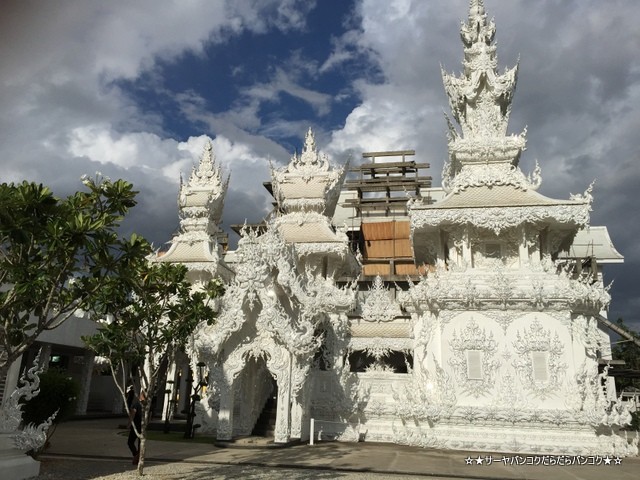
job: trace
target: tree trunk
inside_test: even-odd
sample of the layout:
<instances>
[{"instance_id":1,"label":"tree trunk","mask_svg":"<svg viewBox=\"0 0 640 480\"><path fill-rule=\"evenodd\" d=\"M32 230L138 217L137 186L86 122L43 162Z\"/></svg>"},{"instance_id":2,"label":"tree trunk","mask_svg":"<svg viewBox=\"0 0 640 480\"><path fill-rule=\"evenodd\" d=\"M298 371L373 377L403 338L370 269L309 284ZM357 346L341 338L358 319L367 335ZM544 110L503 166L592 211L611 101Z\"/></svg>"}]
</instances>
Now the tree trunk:
<instances>
[{"instance_id":1,"label":"tree trunk","mask_svg":"<svg viewBox=\"0 0 640 480\"><path fill-rule=\"evenodd\" d=\"M144 465L146 448L146 426L143 421L141 432L140 444L139 455L139 459L138 463L137 468L138 475L143 476Z\"/></svg>"}]
</instances>

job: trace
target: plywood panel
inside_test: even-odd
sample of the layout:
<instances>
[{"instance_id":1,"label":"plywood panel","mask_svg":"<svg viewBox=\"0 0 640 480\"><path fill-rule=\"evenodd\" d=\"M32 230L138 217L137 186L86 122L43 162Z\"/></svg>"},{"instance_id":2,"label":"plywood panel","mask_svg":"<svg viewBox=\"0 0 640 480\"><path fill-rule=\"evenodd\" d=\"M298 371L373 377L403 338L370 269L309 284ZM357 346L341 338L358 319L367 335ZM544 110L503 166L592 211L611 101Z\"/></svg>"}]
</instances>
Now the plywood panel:
<instances>
[{"instance_id":1,"label":"plywood panel","mask_svg":"<svg viewBox=\"0 0 640 480\"><path fill-rule=\"evenodd\" d=\"M386 276L390 275L390 263L372 263L363 265L363 274L366 276L373 276L377 275Z\"/></svg>"},{"instance_id":2,"label":"plywood panel","mask_svg":"<svg viewBox=\"0 0 640 480\"><path fill-rule=\"evenodd\" d=\"M410 222L406 221L396 221L394 230L395 238L410 238Z\"/></svg>"},{"instance_id":3,"label":"plywood panel","mask_svg":"<svg viewBox=\"0 0 640 480\"><path fill-rule=\"evenodd\" d=\"M406 238L407 239L402 238L400 239L396 239L392 242L394 242L394 258L413 258L413 252L411 244L410 239Z\"/></svg>"},{"instance_id":4,"label":"plywood panel","mask_svg":"<svg viewBox=\"0 0 640 480\"><path fill-rule=\"evenodd\" d=\"M375 241L365 241L365 250L364 254L367 259L380 258L390 258L394 256L394 240L377 240Z\"/></svg>"},{"instance_id":5,"label":"plywood panel","mask_svg":"<svg viewBox=\"0 0 640 480\"><path fill-rule=\"evenodd\" d=\"M412 276L423 275L429 270L429 266L423 266L417 267L413 264L395 264L395 274L404 276L408 275Z\"/></svg>"},{"instance_id":6,"label":"plywood panel","mask_svg":"<svg viewBox=\"0 0 640 480\"><path fill-rule=\"evenodd\" d=\"M375 240L392 239L394 234L394 229L393 222L373 222L369 223L363 223L361 227L364 239L367 240Z\"/></svg>"}]
</instances>

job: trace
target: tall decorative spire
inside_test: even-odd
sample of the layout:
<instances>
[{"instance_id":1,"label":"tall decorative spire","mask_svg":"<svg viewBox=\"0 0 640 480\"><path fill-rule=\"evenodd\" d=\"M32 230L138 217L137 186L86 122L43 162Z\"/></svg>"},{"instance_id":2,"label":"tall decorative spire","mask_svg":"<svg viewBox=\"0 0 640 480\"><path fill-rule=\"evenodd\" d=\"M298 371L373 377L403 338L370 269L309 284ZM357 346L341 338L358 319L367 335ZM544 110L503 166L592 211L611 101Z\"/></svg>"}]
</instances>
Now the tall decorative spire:
<instances>
[{"instance_id":1,"label":"tall decorative spire","mask_svg":"<svg viewBox=\"0 0 640 480\"><path fill-rule=\"evenodd\" d=\"M220 188L222 185L221 170L216 168L215 159L211 142L207 141L204 147L204 150L200 160L198 166L193 168L189 181L190 186L200 185L198 186L214 186Z\"/></svg>"},{"instance_id":2,"label":"tall decorative spire","mask_svg":"<svg viewBox=\"0 0 640 480\"><path fill-rule=\"evenodd\" d=\"M211 234L218 230L216 226L220 223L224 199L229 183L229 176L223 180L221 167L216 164L211 142L207 141L198 165L193 168L187 184L181 183L178 201L181 220L181 227L184 232L200 231L207 234Z\"/></svg>"},{"instance_id":3,"label":"tall decorative spire","mask_svg":"<svg viewBox=\"0 0 640 480\"><path fill-rule=\"evenodd\" d=\"M493 43L495 35L495 24L492 18L488 22L483 0L470 0L468 22L462 24L460 33L464 48L463 74L457 77L442 70L443 79L453 116L462 130L461 135L449 121L449 148L450 164L445 167L443 183L452 183L455 177L466 167L473 169L482 168L482 175L486 177L490 170L509 170L512 166L517 167L521 153L526 147L526 131L519 135L507 135L508 122L517 79L517 66L500 74L497 69L496 47ZM502 168L490 168L497 165Z\"/></svg>"}]
</instances>

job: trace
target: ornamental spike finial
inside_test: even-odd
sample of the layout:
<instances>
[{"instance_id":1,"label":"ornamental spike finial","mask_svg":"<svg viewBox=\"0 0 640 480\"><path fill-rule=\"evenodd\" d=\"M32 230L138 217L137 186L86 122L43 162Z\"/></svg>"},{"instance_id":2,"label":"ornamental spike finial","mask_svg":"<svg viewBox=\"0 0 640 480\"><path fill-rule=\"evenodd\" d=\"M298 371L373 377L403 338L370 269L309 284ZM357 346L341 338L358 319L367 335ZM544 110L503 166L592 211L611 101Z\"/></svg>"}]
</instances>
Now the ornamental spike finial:
<instances>
[{"instance_id":1,"label":"ornamental spike finial","mask_svg":"<svg viewBox=\"0 0 640 480\"><path fill-rule=\"evenodd\" d=\"M315 141L315 137L312 129L309 127L305 137L305 145L303 151L303 160L304 158L304 153L308 152L311 153L315 154L317 150Z\"/></svg>"},{"instance_id":2,"label":"ornamental spike finial","mask_svg":"<svg viewBox=\"0 0 640 480\"><path fill-rule=\"evenodd\" d=\"M452 189L466 188L465 185L483 183L479 178L490 178L499 171L509 175L510 168L518 166L520 155L526 146L526 135L508 135L507 131L512 102L517 80L517 66L500 73L497 67L497 48L494 42L495 24L493 19L488 19L483 0L470 0L468 21L459 28L464 50L463 73L458 76L443 71L443 81L453 116L460 128L459 134L453 124L448 122L449 164L444 175L448 180ZM464 171L459 182L455 179Z\"/></svg>"},{"instance_id":3,"label":"ornamental spike finial","mask_svg":"<svg viewBox=\"0 0 640 480\"><path fill-rule=\"evenodd\" d=\"M470 0L470 5L469 9L470 11L469 16L478 15L484 15L485 13L485 9L483 0Z\"/></svg>"}]
</instances>

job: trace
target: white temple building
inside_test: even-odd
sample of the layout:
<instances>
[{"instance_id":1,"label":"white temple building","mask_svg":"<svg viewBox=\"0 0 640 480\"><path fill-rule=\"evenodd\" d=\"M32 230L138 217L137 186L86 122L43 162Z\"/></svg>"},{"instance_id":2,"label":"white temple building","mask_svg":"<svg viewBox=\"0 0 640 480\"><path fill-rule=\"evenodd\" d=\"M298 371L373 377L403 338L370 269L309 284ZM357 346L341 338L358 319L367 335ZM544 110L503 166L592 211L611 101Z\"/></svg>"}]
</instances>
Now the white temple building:
<instances>
[{"instance_id":1,"label":"white temple building","mask_svg":"<svg viewBox=\"0 0 640 480\"><path fill-rule=\"evenodd\" d=\"M622 262L604 227L590 227L591 189L562 201L539 194L540 167L527 177L518 165L526 144L525 133L510 136L507 130L518 67L498 74L493 21L488 20L482 0L471 0L467 23L461 27L465 67L461 77L442 72L454 121L449 122L449 160L444 168L442 190L433 188L418 172L422 165L405 161L411 151L391 152L403 161L367 164L364 169L386 171L386 176L363 180L349 192L342 189L349 166L335 167L317 149L312 131L307 132L302 153L294 155L286 167L272 170L271 186L276 208L259 228L244 227L237 251L223 252L219 223L227 185L208 145L198 167L180 189L181 232L158 260L186 264L194 285L219 275L229 284L218 304L219 315L214 325L199 327L188 352L192 363L205 362L208 386L198 407L199 432L215 434L222 442L253 434L273 414L275 443L310 439L310 418L316 421L316 438L356 441L379 441L451 449L510 452L634 455L638 452L638 438L628 440L617 431L631 418L616 396L612 381L597 367L610 356L610 340L599 323L611 299L602 279L601 264ZM392 195L363 202L362 186L400 190L412 184L411 200Z\"/></svg>"}]
</instances>

